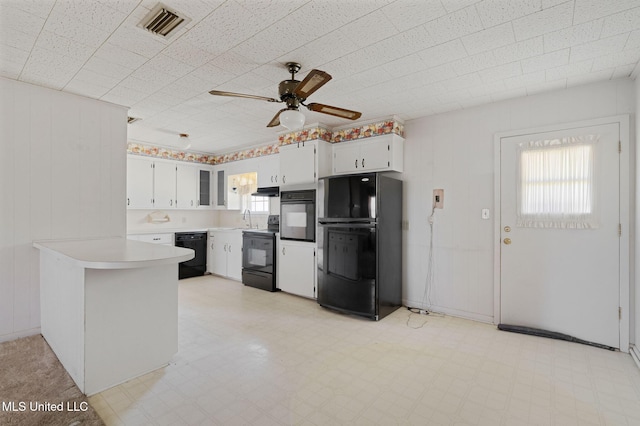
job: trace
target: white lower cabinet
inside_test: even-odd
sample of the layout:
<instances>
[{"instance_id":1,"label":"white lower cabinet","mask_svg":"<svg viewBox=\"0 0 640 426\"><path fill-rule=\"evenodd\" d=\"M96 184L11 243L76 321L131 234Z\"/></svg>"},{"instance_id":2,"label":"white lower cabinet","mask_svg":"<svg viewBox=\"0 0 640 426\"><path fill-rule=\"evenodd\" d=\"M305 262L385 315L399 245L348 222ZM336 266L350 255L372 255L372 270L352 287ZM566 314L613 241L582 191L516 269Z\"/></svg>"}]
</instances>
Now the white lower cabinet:
<instances>
[{"instance_id":1,"label":"white lower cabinet","mask_svg":"<svg viewBox=\"0 0 640 426\"><path fill-rule=\"evenodd\" d=\"M279 240L277 265L278 283L280 290L293 294L309 298L316 298L316 247L315 243L308 243L283 240Z\"/></svg>"},{"instance_id":2,"label":"white lower cabinet","mask_svg":"<svg viewBox=\"0 0 640 426\"><path fill-rule=\"evenodd\" d=\"M242 230L211 230L208 234L208 245L207 268L208 272L218 275L236 280L241 281L242 277Z\"/></svg>"}]
</instances>

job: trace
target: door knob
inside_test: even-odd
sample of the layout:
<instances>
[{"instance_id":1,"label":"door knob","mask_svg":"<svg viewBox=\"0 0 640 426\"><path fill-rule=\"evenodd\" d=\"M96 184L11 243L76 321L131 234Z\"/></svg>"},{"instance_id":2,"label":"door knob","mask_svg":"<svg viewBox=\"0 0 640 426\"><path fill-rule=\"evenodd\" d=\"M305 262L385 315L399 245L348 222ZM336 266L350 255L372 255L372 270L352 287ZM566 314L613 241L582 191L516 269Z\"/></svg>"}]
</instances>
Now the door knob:
<instances>
[{"instance_id":1,"label":"door knob","mask_svg":"<svg viewBox=\"0 0 640 426\"><path fill-rule=\"evenodd\" d=\"M511 231L511 227L509 226L505 226L504 229L505 232L509 232Z\"/></svg>"},{"instance_id":2,"label":"door knob","mask_svg":"<svg viewBox=\"0 0 640 426\"><path fill-rule=\"evenodd\" d=\"M510 238L506 238L503 240L504 244L509 245L510 245L512 241L511 240Z\"/></svg>"}]
</instances>

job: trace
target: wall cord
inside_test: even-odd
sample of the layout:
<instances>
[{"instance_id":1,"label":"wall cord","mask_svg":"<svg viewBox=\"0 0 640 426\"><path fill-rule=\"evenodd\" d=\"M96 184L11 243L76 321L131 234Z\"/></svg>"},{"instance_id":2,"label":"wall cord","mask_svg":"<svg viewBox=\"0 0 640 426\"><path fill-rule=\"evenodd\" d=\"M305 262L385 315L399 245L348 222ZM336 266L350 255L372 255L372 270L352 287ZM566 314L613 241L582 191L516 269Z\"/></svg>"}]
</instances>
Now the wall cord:
<instances>
[{"instance_id":1,"label":"wall cord","mask_svg":"<svg viewBox=\"0 0 640 426\"><path fill-rule=\"evenodd\" d=\"M434 223L435 204L433 205L431 214L428 218L428 221L430 230L429 249L427 267L427 275L425 281L425 286L422 303L423 309L428 313L426 306L432 306L433 304L431 297L433 280L433 245Z\"/></svg>"},{"instance_id":2,"label":"wall cord","mask_svg":"<svg viewBox=\"0 0 640 426\"><path fill-rule=\"evenodd\" d=\"M427 275L425 281L425 285L422 302L421 304L422 308L407 307L410 312L406 322L407 326L414 329L422 328L427 323L426 319L420 326L414 327L409 325L412 314L421 315L432 315L433 313L428 310L426 306L432 306L432 302L431 295L433 279L433 239L434 221L435 205L434 203L430 216L428 217L428 221L430 230L429 249L427 268Z\"/></svg>"}]
</instances>

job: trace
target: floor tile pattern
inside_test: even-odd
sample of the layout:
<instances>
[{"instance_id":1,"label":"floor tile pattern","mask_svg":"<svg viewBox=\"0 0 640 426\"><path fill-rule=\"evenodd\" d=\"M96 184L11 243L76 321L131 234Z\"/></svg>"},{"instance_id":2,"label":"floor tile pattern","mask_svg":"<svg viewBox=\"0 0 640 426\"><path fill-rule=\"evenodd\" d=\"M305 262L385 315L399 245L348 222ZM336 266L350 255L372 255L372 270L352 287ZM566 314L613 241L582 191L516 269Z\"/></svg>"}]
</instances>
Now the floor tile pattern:
<instances>
[{"instance_id":1,"label":"floor tile pattern","mask_svg":"<svg viewBox=\"0 0 640 426\"><path fill-rule=\"evenodd\" d=\"M508 425L640 425L640 372L629 355L573 343L497 331L496 326L435 314L424 317L401 308L378 323L329 311L309 300L282 293L271 293L243 286L237 282L206 276L179 281L179 351L169 366L90 397L91 403L108 425Z\"/></svg>"}]
</instances>

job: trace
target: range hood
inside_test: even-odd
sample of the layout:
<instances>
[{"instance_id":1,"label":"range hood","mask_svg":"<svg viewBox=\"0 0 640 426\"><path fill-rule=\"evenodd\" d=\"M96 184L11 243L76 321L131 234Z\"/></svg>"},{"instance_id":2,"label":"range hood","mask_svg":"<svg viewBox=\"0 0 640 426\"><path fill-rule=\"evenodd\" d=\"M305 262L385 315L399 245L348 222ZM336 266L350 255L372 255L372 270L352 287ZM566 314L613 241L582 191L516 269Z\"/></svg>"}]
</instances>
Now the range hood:
<instances>
[{"instance_id":1,"label":"range hood","mask_svg":"<svg viewBox=\"0 0 640 426\"><path fill-rule=\"evenodd\" d=\"M258 190L250 195L257 196L269 196L267 197L279 196L279 187L275 186L276 187L260 187L256 189Z\"/></svg>"}]
</instances>

